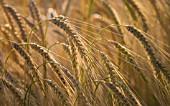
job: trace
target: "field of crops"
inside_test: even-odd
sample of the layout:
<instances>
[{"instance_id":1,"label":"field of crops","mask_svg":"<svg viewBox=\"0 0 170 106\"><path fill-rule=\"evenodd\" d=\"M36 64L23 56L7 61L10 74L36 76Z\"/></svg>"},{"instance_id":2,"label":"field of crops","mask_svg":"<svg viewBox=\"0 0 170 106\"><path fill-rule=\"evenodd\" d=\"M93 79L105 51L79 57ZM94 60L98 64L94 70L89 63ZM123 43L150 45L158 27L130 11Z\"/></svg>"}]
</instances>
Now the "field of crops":
<instances>
[{"instance_id":1,"label":"field of crops","mask_svg":"<svg viewBox=\"0 0 170 106\"><path fill-rule=\"evenodd\" d=\"M170 0L0 0L0 87L0 106L170 106L170 11Z\"/></svg>"}]
</instances>

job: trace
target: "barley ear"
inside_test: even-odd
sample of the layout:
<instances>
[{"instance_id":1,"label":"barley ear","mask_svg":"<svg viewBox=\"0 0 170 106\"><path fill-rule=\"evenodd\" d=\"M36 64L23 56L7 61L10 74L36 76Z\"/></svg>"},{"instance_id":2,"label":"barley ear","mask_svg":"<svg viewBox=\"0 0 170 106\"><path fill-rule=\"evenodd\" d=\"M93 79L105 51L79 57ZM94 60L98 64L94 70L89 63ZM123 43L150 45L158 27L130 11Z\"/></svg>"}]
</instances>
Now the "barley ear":
<instances>
[{"instance_id":1,"label":"barley ear","mask_svg":"<svg viewBox=\"0 0 170 106\"><path fill-rule=\"evenodd\" d=\"M155 69L156 76L159 80L160 78L160 72L162 72L163 76L168 80L166 81L170 82L170 71L169 71L164 67L160 61L159 62L157 58L156 58L152 48L151 47L149 43L142 33L138 31L139 30L134 27L129 25L126 25L126 29L130 32L140 41L149 57L149 58L151 62L151 63Z\"/></svg>"}]
</instances>

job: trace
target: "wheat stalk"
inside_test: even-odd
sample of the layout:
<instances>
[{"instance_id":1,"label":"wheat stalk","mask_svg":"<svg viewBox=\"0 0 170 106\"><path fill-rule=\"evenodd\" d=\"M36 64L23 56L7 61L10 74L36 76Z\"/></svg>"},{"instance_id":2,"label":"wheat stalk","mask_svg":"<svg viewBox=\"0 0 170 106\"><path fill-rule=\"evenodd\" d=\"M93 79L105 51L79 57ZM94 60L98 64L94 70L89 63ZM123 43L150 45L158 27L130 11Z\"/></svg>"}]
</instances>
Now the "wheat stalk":
<instances>
[{"instance_id":1,"label":"wheat stalk","mask_svg":"<svg viewBox=\"0 0 170 106\"><path fill-rule=\"evenodd\" d=\"M43 49L45 48L39 45L34 43L30 43L30 46L33 47L31 48L35 50L43 56L49 63L55 71L63 84L66 85L67 84L65 79L62 74L59 70L59 69L57 65L58 63L49 55L47 50Z\"/></svg>"},{"instance_id":2,"label":"wheat stalk","mask_svg":"<svg viewBox=\"0 0 170 106\"><path fill-rule=\"evenodd\" d=\"M60 64L56 61L49 55L47 50L41 46L34 43L30 43L30 45L33 49L37 51L48 61L49 61L49 63L54 69L58 75L60 79L63 83L64 84L66 84L66 81L60 72L59 69L61 69L64 73L72 82L79 93L81 98L82 98L86 105L90 105L89 104L85 96L81 91L81 87L80 87L79 83L70 72L69 70Z\"/></svg>"},{"instance_id":3,"label":"wheat stalk","mask_svg":"<svg viewBox=\"0 0 170 106\"><path fill-rule=\"evenodd\" d=\"M79 35L73 27L72 25L71 27L68 21L65 17L60 15L60 16L50 19L49 19L52 23L56 25L65 31L69 36L72 41L73 39L73 41L76 45L78 49L78 51L79 51L82 58L87 62L86 51L82 43L82 40L81 42L78 36Z\"/></svg>"},{"instance_id":4,"label":"wheat stalk","mask_svg":"<svg viewBox=\"0 0 170 106\"><path fill-rule=\"evenodd\" d=\"M127 50L124 46L119 43L115 41L110 41L113 45L114 43L114 45L121 53L125 55L127 59L133 66L135 68L139 74L140 76L141 74L141 76L146 83L148 82L148 81L145 74L144 74L140 68L135 61L133 55L127 51Z\"/></svg>"},{"instance_id":5,"label":"wheat stalk","mask_svg":"<svg viewBox=\"0 0 170 106\"><path fill-rule=\"evenodd\" d=\"M45 79L45 82L49 84L49 86L50 86L54 89L56 93L61 99L66 106L70 106L71 105L68 101L67 97L66 96L63 92L57 85L58 84L54 84L56 83L48 79Z\"/></svg>"},{"instance_id":6,"label":"wheat stalk","mask_svg":"<svg viewBox=\"0 0 170 106\"><path fill-rule=\"evenodd\" d=\"M28 7L29 7L31 14L32 18L38 22L40 22L41 21L41 17L37 7L34 1L35 0L30 0ZM39 28L42 38L42 40L44 40L44 36L43 27L41 23L39 26Z\"/></svg>"},{"instance_id":7,"label":"wheat stalk","mask_svg":"<svg viewBox=\"0 0 170 106\"><path fill-rule=\"evenodd\" d=\"M153 66L154 67L156 72L156 77L157 75L158 79L160 79L159 76L160 76L160 72L162 72L165 77L168 81L169 83L170 79L170 74L168 70L164 67L160 61L159 62L157 58L156 58L154 53L149 43L142 33L139 32L135 27L128 25L126 25L126 29L130 32L141 42L145 49L145 51L146 51Z\"/></svg>"},{"instance_id":8,"label":"wheat stalk","mask_svg":"<svg viewBox=\"0 0 170 106\"><path fill-rule=\"evenodd\" d=\"M2 78L0 78L0 79L5 86L16 96L16 99L17 97L19 102L22 106L24 103L24 101L21 95L22 94L19 89L14 86L13 84Z\"/></svg>"},{"instance_id":9,"label":"wheat stalk","mask_svg":"<svg viewBox=\"0 0 170 106\"><path fill-rule=\"evenodd\" d=\"M107 2L104 0L100 0L100 1L108 11L108 13L111 17L112 21L114 21L115 25L116 24L120 34L123 35L122 31L119 25L120 25L119 22L116 17L111 5Z\"/></svg>"},{"instance_id":10,"label":"wheat stalk","mask_svg":"<svg viewBox=\"0 0 170 106\"><path fill-rule=\"evenodd\" d=\"M130 0L123 0L124 2L128 2L124 4L129 4L126 6L129 7L128 5L129 5L133 6L131 7L135 9L133 10L136 11L140 17L142 21L142 26L144 31L147 32L148 28L148 25L147 25L145 17L138 6L135 2L136 1Z\"/></svg>"},{"instance_id":11,"label":"wheat stalk","mask_svg":"<svg viewBox=\"0 0 170 106\"><path fill-rule=\"evenodd\" d=\"M35 74L36 79L37 78L39 85L39 86L44 93L44 90L43 85L37 72L37 68L36 68L35 64L27 52L21 47L16 43L14 42L12 42L12 46L16 49L14 50L18 50L16 51L23 57L27 64L31 69L33 71L33 75ZM31 73L27 72L26 72L29 76L30 78L34 77L33 78L35 77L31 75ZM34 82L34 79L33 80Z\"/></svg>"},{"instance_id":12,"label":"wheat stalk","mask_svg":"<svg viewBox=\"0 0 170 106\"><path fill-rule=\"evenodd\" d=\"M7 19L11 27L11 30L13 31L11 31L14 36L17 36L17 31L15 27L15 25L12 21L12 17L10 15L7 11L5 7L6 6L8 5L2 0L0 2L1 4Z\"/></svg>"},{"instance_id":13,"label":"wheat stalk","mask_svg":"<svg viewBox=\"0 0 170 106\"><path fill-rule=\"evenodd\" d=\"M4 5L4 6L8 12L12 15L13 18L16 22L20 30L23 41L27 42L25 41L27 41L27 36L24 24L22 20L21 21L22 17L21 19L21 14L20 14L13 8L7 5Z\"/></svg>"},{"instance_id":14,"label":"wheat stalk","mask_svg":"<svg viewBox=\"0 0 170 106\"><path fill-rule=\"evenodd\" d=\"M108 56L106 56L103 52L99 51L100 54L103 60L106 67L109 72L110 77L113 84L115 84L116 87L122 88L123 91L129 100L131 104L138 106L141 106L141 104L134 94L133 93L127 86L117 79L117 76L115 72L113 71L115 70L113 64L109 59Z\"/></svg>"},{"instance_id":15,"label":"wheat stalk","mask_svg":"<svg viewBox=\"0 0 170 106\"><path fill-rule=\"evenodd\" d=\"M120 101L121 101L124 106L131 106L126 97L117 89L116 85L113 84L109 82L105 82L105 85L111 89L119 100Z\"/></svg>"}]
</instances>

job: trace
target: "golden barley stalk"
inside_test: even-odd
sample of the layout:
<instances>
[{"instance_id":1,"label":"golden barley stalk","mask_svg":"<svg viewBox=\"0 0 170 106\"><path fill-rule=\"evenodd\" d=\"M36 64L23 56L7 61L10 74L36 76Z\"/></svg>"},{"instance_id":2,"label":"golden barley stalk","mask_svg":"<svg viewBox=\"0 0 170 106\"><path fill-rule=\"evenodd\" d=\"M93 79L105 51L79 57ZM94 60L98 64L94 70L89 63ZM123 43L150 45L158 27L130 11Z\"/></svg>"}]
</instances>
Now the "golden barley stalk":
<instances>
[{"instance_id":1,"label":"golden barley stalk","mask_svg":"<svg viewBox=\"0 0 170 106\"><path fill-rule=\"evenodd\" d=\"M156 75L158 78L159 79L160 79L159 76L160 76L160 72L162 72L165 77L168 81L169 83L170 79L170 71L169 71L164 67L160 61L159 62L157 58L156 58L154 53L150 45L149 44L149 43L142 33L138 31L135 27L128 25L126 25L126 29L130 32L141 42L144 47L144 48L147 53L152 64L155 69Z\"/></svg>"},{"instance_id":2,"label":"golden barley stalk","mask_svg":"<svg viewBox=\"0 0 170 106\"><path fill-rule=\"evenodd\" d=\"M22 106L24 103L24 101L21 95L22 94L19 89L14 86L13 84L2 78L0 78L0 79L5 86L10 90L11 90L11 91L16 97L16 99L17 97L19 102Z\"/></svg>"},{"instance_id":3,"label":"golden barley stalk","mask_svg":"<svg viewBox=\"0 0 170 106\"><path fill-rule=\"evenodd\" d=\"M35 73L35 77L38 79L35 79L36 80L38 80L39 87L40 87L43 92L44 92L44 90L42 82L40 79L40 78L37 72L37 69L33 61L27 52L21 47L16 43L14 42L12 42L12 45L17 51L25 60L27 64L31 69L33 71L31 75L31 73L27 72L26 73L30 76L28 77L32 78L32 75L33 74L34 75ZM33 78L33 82L35 80ZM34 76L33 77L34 78Z\"/></svg>"},{"instance_id":4,"label":"golden barley stalk","mask_svg":"<svg viewBox=\"0 0 170 106\"><path fill-rule=\"evenodd\" d=\"M27 42L25 41L27 41L27 36L24 24L22 20L21 19L21 14L20 14L13 8L7 5L4 5L4 6L9 13L13 16L13 18L16 22L20 30L23 41Z\"/></svg>"}]
</instances>

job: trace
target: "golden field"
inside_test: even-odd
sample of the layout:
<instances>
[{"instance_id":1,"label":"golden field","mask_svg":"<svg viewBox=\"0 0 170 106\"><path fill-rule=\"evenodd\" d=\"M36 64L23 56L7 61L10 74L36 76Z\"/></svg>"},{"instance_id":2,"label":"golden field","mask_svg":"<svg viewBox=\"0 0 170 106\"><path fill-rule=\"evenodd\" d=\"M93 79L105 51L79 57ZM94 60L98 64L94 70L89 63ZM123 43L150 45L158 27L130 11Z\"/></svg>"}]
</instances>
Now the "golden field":
<instances>
[{"instance_id":1,"label":"golden field","mask_svg":"<svg viewBox=\"0 0 170 106\"><path fill-rule=\"evenodd\" d=\"M170 106L170 101L170 27L170 0L80 0L0 0L0 75L0 106Z\"/></svg>"}]
</instances>

